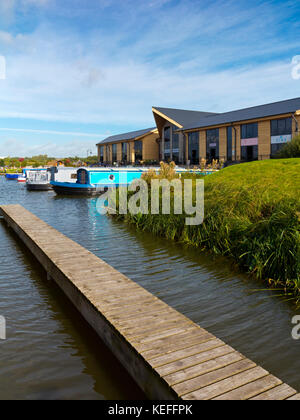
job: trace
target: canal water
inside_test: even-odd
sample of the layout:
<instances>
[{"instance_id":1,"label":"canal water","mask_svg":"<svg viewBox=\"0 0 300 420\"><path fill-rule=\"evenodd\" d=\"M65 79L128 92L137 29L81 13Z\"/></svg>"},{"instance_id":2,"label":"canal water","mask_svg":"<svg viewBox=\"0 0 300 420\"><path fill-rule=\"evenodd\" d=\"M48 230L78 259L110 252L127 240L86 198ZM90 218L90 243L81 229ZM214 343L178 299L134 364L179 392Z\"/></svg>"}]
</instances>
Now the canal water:
<instances>
[{"instance_id":1,"label":"canal water","mask_svg":"<svg viewBox=\"0 0 300 420\"><path fill-rule=\"evenodd\" d=\"M0 177L0 204L20 204L63 233L103 259L108 263L266 369L300 391L300 342L292 339L292 317L300 313L294 306L263 286L257 281L237 272L223 258L214 258L195 249L168 241L137 231L96 212L96 198L77 198L59 197L53 192L27 192L26 187ZM117 361L82 319L57 287L47 283L45 273L26 249L4 224L0 221L0 315L5 316L7 324L7 339L0 342L0 399L141 399L145 397Z\"/></svg>"}]
</instances>

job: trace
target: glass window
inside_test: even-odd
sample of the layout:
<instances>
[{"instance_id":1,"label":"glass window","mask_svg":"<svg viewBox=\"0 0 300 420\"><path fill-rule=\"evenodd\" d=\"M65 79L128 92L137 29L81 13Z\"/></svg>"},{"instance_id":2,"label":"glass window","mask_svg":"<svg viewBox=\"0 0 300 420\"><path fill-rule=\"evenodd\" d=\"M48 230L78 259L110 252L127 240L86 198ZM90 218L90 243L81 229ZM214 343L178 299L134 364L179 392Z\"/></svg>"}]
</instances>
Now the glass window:
<instances>
[{"instance_id":1,"label":"glass window","mask_svg":"<svg viewBox=\"0 0 300 420\"><path fill-rule=\"evenodd\" d=\"M293 134L292 133L292 118L283 118L281 119L271 120L271 137L284 136ZM271 138L271 154L272 156L276 155L276 153L282 149L286 143L284 142L274 142L274 144Z\"/></svg>"},{"instance_id":2,"label":"glass window","mask_svg":"<svg viewBox=\"0 0 300 420\"><path fill-rule=\"evenodd\" d=\"M271 144L271 156L275 157L274 156L278 153L276 152L279 152L286 143L282 143L280 144Z\"/></svg>"},{"instance_id":3,"label":"glass window","mask_svg":"<svg viewBox=\"0 0 300 420\"><path fill-rule=\"evenodd\" d=\"M232 161L232 129L233 131L232 127L227 127L227 161Z\"/></svg>"},{"instance_id":4,"label":"glass window","mask_svg":"<svg viewBox=\"0 0 300 420\"><path fill-rule=\"evenodd\" d=\"M171 128L169 127L165 127L164 130L164 157L166 161L169 161L170 159L171 153L170 148L171 132Z\"/></svg>"},{"instance_id":5,"label":"glass window","mask_svg":"<svg viewBox=\"0 0 300 420\"><path fill-rule=\"evenodd\" d=\"M292 118L283 118L285 119L280 119L272 120L271 123L271 136L275 136L292 134Z\"/></svg>"},{"instance_id":6,"label":"glass window","mask_svg":"<svg viewBox=\"0 0 300 420\"><path fill-rule=\"evenodd\" d=\"M141 141L136 141L134 142L135 158L135 162L142 161L143 159L143 142Z\"/></svg>"},{"instance_id":7,"label":"glass window","mask_svg":"<svg viewBox=\"0 0 300 420\"><path fill-rule=\"evenodd\" d=\"M199 164L199 132L190 132L192 133L188 133L188 160L189 160L191 164Z\"/></svg>"},{"instance_id":8,"label":"glass window","mask_svg":"<svg viewBox=\"0 0 300 420\"><path fill-rule=\"evenodd\" d=\"M104 159L104 146L101 146L100 149L100 162L103 163Z\"/></svg>"},{"instance_id":9,"label":"glass window","mask_svg":"<svg viewBox=\"0 0 300 420\"><path fill-rule=\"evenodd\" d=\"M112 147L112 161L115 162L117 161L117 144L113 144Z\"/></svg>"},{"instance_id":10,"label":"glass window","mask_svg":"<svg viewBox=\"0 0 300 420\"><path fill-rule=\"evenodd\" d=\"M245 124L241 125L241 139L245 139L256 138L258 137L258 123L253 123L249 124Z\"/></svg>"},{"instance_id":11,"label":"glass window","mask_svg":"<svg viewBox=\"0 0 300 420\"><path fill-rule=\"evenodd\" d=\"M127 162L127 143L122 143L122 160L123 162Z\"/></svg>"},{"instance_id":12,"label":"glass window","mask_svg":"<svg viewBox=\"0 0 300 420\"><path fill-rule=\"evenodd\" d=\"M206 157L209 162L210 162L214 159L219 159L219 129L211 129L206 131L206 140L207 144L206 151L207 156Z\"/></svg>"},{"instance_id":13,"label":"glass window","mask_svg":"<svg viewBox=\"0 0 300 420\"><path fill-rule=\"evenodd\" d=\"M110 160L110 154L109 145L107 145L106 148L106 161L109 162Z\"/></svg>"},{"instance_id":14,"label":"glass window","mask_svg":"<svg viewBox=\"0 0 300 420\"><path fill-rule=\"evenodd\" d=\"M178 133L174 133L173 138L173 150L175 150L179 148L179 135Z\"/></svg>"},{"instance_id":15,"label":"glass window","mask_svg":"<svg viewBox=\"0 0 300 420\"><path fill-rule=\"evenodd\" d=\"M258 145L253 145L255 146L241 146L241 160L244 161L250 161L257 160L258 158Z\"/></svg>"},{"instance_id":16,"label":"glass window","mask_svg":"<svg viewBox=\"0 0 300 420\"><path fill-rule=\"evenodd\" d=\"M177 165L179 162L179 135L178 133L174 133L173 135L172 142L172 159Z\"/></svg>"}]
</instances>

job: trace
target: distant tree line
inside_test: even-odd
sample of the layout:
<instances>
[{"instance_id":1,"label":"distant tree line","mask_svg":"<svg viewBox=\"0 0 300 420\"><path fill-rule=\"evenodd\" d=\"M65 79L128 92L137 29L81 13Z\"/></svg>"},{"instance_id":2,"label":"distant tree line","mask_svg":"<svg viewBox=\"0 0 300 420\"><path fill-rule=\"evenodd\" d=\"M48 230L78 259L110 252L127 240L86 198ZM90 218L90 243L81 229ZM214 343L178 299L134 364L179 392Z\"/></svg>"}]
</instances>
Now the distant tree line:
<instances>
[{"instance_id":1,"label":"distant tree line","mask_svg":"<svg viewBox=\"0 0 300 420\"><path fill-rule=\"evenodd\" d=\"M93 165L97 164L98 160L98 156L90 156L85 158L77 157L79 156L74 157L70 157L59 159L54 158L47 155L39 155L35 156L22 158L18 157L7 157L0 159L0 167L15 168L21 169L27 167L31 167L36 168L42 166L55 166L58 161L63 163L66 166L73 167L71 166Z\"/></svg>"}]
</instances>

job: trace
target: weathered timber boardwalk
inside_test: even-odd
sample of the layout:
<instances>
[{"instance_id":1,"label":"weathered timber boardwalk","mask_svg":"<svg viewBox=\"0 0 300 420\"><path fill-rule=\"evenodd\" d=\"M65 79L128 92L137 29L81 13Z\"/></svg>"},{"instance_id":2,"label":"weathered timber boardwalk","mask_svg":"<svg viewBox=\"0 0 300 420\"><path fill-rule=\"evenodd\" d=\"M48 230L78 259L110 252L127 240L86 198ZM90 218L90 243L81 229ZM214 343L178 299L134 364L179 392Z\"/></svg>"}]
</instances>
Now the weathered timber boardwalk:
<instances>
[{"instance_id":1,"label":"weathered timber boardwalk","mask_svg":"<svg viewBox=\"0 0 300 420\"><path fill-rule=\"evenodd\" d=\"M138 285L78 244L68 238L19 205L0 206L0 211L8 224L30 250L45 269L49 278L55 281L87 321L124 366L150 399L182 399L187 400L198 399L271 400L300 399L300 395L293 389L196 324Z\"/></svg>"}]
</instances>

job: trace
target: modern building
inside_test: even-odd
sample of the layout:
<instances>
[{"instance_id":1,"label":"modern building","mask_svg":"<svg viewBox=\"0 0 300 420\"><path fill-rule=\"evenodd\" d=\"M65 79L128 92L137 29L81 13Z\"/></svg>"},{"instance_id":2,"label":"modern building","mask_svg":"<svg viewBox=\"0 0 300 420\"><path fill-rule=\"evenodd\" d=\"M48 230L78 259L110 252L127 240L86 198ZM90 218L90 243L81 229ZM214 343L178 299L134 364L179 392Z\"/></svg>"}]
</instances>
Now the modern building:
<instances>
[{"instance_id":1,"label":"modern building","mask_svg":"<svg viewBox=\"0 0 300 420\"><path fill-rule=\"evenodd\" d=\"M130 164L141 162L151 162L155 161L158 162L159 158L159 140L158 131L155 126L151 128L145 129L108 137L102 141L97 145L99 162L107 164L117 163Z\"/></svg>"},{"instance_id":2,"label":"modern building","mask_svg":"<svg viewBox=\"0 0 300 420\"><path fill-rule=\"evenodd\" d=\"M215 159L223 160L228 162L233 161L247 161L267 159L274 157L277 152L299 132L300 116L300 98L292 99L238 110L210 116L206 116L185 125L179 132L184 133L186 140L186 149L187 163L194 164L199 164L202 158L209 162Z\"/></svg>"},{"instance_id":3,"label":"modern building","mask_svg":"<svg viewBox=\"0 0 300 420\"><path fill-rule=\"evenodd\" d=\"M288 100L222 113L216 113L157 107L152 108L153 113L157 128L152 128L110 137L98 144L99 161L106 163L119 162L132 163L140 161L174 161L179 164L198 165L204 158L208 163L215 159L222 160L226 162L238 162L267 159L275 157L276 153L299 132L300 118L300 97Z\"/></svg>"},{"instance_id":4,"label":"modern building","mask_svg":"<svg viewBox=\"0 0 300 420\"><path fill-rule=\"evenodd\" d=\"M186 141L186 137L183 131L184 127L189 125L196 121L201 120L209 116L213 116L218 115L214 113L167 108L153 107L152 110L158 131L161 140L160 145L160 159L164 161L173 161L176 163L185 164L188 159Z\"/></svg>"}]
</instances>

